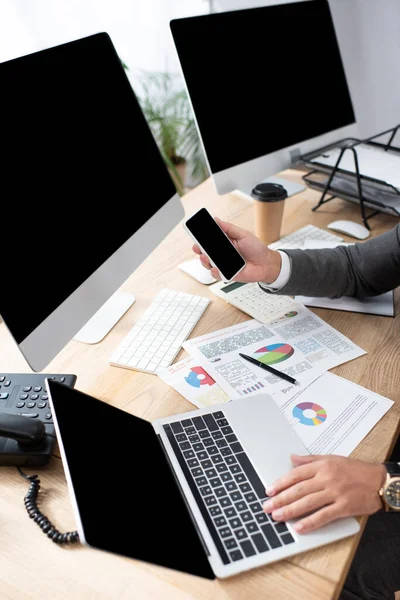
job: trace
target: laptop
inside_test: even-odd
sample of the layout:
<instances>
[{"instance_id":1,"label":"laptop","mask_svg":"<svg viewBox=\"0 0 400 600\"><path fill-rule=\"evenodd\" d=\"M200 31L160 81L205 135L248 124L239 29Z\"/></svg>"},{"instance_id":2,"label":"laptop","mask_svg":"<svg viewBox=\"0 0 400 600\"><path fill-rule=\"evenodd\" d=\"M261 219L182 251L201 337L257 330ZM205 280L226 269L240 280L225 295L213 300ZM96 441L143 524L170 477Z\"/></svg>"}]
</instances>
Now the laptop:
<instances>
[{"instance_id":1,"label":"laptop","mask_svg":"<svg viewBox=\"0 0 400 600\"><path fill-rule=\"evenodd\" d=\"M357 533L360 527L354 518L341 519L309 534L299 535L292 529L293 522L277 523L261 510L266 486L291 469L290 454L307 452L299 438L268 394L262 393L240 400L171 416L150 422L55 381L46 380L61 455L81 542L89 547L211 579L223 578L288 557Z\"/></svg>"}]
</instances>

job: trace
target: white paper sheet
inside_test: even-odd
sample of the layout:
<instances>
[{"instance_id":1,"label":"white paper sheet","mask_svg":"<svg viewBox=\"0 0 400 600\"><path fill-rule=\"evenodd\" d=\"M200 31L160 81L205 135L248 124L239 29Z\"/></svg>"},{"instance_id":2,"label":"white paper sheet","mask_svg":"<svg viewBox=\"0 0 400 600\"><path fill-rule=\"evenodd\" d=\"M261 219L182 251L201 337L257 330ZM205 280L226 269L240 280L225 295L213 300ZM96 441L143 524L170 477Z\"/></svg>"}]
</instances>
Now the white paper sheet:
<instances>
[{"instance_id":1,"label":"white paper sheet","mask_svg":"<svg viewBox=\"0 0 400 600\"><path fill-rule=\"evenodd\" d=\"M211 376L232 399L243 397L263 390L271 393L287 387L287 382L240 357L239 352L253 356L302 382L314 379L328 369L365 354L363 350L306 308L301 305L297 311L293 311L266 326L253 319L227 328L184 341L183 346L190 355L196 358Z\"/></svg>"},{"instance_id":2,"label":"white paper sheet","mask_svg":"<svg viewBox=\"0 0 400 600\"><path fill-rule=\"evenodd\" d=\"M194 358L190 356L166 368L161 368L157 371L157 375L166 383L172 387L185 398L190 402L199 408L211 406L231 401L229 397L216 382Z\"/></svg>"},{"instance_id":3,"label":"white paper sheet","mask_svg":"<svg viewBox=\"0 0 400 600\"><path fill-rule=\"evenodd\" d=\"M292 425L306 447L311 454L333 454L348 456L390 408L395 402L331 373L326 373L315 380L299 388L295 386L288 386L285 390L277 392L273 396L274 400Z\"/></svg>"}]
</instances>

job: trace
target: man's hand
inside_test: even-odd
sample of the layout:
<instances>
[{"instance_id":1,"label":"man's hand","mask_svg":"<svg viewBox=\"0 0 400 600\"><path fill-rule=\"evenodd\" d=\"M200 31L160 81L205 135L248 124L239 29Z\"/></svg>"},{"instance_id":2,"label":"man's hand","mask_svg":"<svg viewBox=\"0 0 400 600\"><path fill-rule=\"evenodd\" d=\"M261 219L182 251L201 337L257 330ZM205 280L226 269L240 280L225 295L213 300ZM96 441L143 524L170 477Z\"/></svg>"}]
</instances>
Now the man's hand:
<instances>
[{"instance_id":1,"label":"man's hand","mask_svg":"<svg viewBox=\"0 0 400 600\"><path fill-rule=\"evenodd\" d=\"M281 258L279 253L271 250L254 235L248 231L239 227L216 218L218 224L227 235L240 253L246 261L246 267L233 280L246 283L251 282L258 282L271 283L276 280L279 275L281 267ZM221 279L217 269L212 267L206 255L202 254L198 246L194 244L193 251L200 256L203 266L210 270L214 278Z\"/></svg>"},{"instance_id":2,"label":"man's hand","mask_svg":"<svg viewBox=\"0 0 400 600\"><path fill-rule=\"evenodd\" d=\"M295 530L300 533L305 533L316 529L340 517L370 515L383 507L378 491L382 486L386 478L386 470L383 464L371 464L358 460L337 456L302 456L292 455L292 462L295 468L265 490L270 499L264 503L264 511L271 514L276 521L286 521L307 515L294 525Z\"/></svg>"}]
</instances>

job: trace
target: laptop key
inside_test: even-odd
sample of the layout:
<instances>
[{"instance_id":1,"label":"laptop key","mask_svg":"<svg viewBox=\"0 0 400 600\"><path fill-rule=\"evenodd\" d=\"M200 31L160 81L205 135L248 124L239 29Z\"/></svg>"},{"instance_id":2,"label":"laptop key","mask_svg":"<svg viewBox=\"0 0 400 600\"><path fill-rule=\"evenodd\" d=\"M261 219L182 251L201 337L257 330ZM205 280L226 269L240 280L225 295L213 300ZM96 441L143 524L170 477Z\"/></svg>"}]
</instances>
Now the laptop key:
<instances>
[{"instance_id":1,"label":"laptop key","mask_svg":"<svg viewBox=\"0 0 400 600\"><path fill-rule=\"evenodd\" d=\"M175 434L183 433L183 428L180 422L174 422L169 424L172 430L174 433Z\"/></svg>"},{"instance_id":2,"label":"laptop key","mask_svg":"<svg viewBox=\"0 0 400 600\"><path fill-rule=\"evenodd\" d=\"M203 444L199 442L200 443L195 443L193 444L193 448L195 452L199 452L204 450L204 446Z\"/></svg>"},{"instance_id":3,"label":"laptop key","mask_svg":"<svg viewBox=\"0 0 400 600\"><path fill-rule=\"evenodd\" d=\"M219 487L223 484L222 483L220 479L221 478L216 477L214 479L210 479L209 483L214 489L215 487Z\"/></svg>"},{"instance_id":4,"label":"laptop key","mask_svg":"<svg viewBox=\"0 0 400 600\"><path fill-rule=\"evenodd\" d=\"M232 491L237 490L237 486L235 482L234 481L230 481L226 483L226 489L231 492Z\"/></svg>"},{"instance_id":5,"label":"laptop key","mask_svg":"<svg viewBox=\"0 0 400 600\"><path fill-rule=\"evenodd\" d=\"M198 432L198 434L201 439L210 438L210 434L208 430L202 430Z\"/></svg>"},{"instance_id":6,"label":"laptop key","mask_svg":"<svg viewBox=\"0 0 400 600\"><path fill-rule=\"evenodd\" d=\"M263 511L262 513L256 514L255 517L258 523L262 524L263 523L268 522L268 518L267 516Z\"/></svg>"},{"instance_id":7,"label":"laptop key","mask_svg":"<svg viewBox=\"0 0 400 600\"><path fill-rule=\"evenodd\" d=\"M213 492L212 491L210 486L205 486L200 488L200 491L203 496L209 495Z\"/></svg>"},{"instance_id":8,"label":"laptop key","mask_svg":"<svg viewBox=\"0 0 400 600\"><path fill-rule=\"evenodd\" d=\"M182 451L187 450L188 450L192 447L191 446L189 442L190 441L185 441L179 444L179 445Z\"/></svg>"},{"instance_id":9,"label":"laptop key","mask_svg":"<svg viewBox=\"0 0 400 600\"><path fill-rule=\"evenodd\" d=\"M228 465L232 465L237 462L236 458L233 456L229 456L228 458L227 456L226 462Z\"/></svg>"},{"instance_id":10,"label":"laptop key","mask_svg":"<svg viewBox=\"0 0 400 600\"><path fill-rule=\"evenodd\" d=\"M193 417L192 420L195 427L198 430L206 429L206 426L202 417L198 416L199 417Z\"/></svg>"},{"instance_id":11,"label":"laptop key","mask_svg":"<svg viewBox=\"0 0 400 600\"><path fill-rule=\"evenodd\" d=\"M207 496L204 498L204 502L205 502L207 506L210 506L217 503L215 496L211 495L212 496Z\"/></svg>"},{"instance_id":12,"label":"laptop key","mask_svg":"<svg viewBox=\"0 0 400 600\"><path fill-rule=\"evenodd\" d=\"M222 514L222 511L220 507L218 506L212 506L209 511L211 515L212 516L214 517Z\"/></svg>"},{"instance_id":13,"label":"laptop key","mask_svg":"<svg viewBox=\"0 0 400 600\"><path fill-rule=\"evenodd\" d=\"M230 426L226 426L226 427L221 428L222 433L225 435L232 434L233 432L232 428Z\"/></svg>"},{"instance_id":14,"label":"laptop key","mask_svg":"<svg viewBox=\"0 0 400 600\"><path fill-rule=\"evenodd\" d=\"M228 421L224 418L217 420L217 422L220 428L223 427L224 427L229 425Z\"/></svg>"},{"instance_id":15,"label":"laptop key","mask_svg":"<svg viewBox=\"0 0 400 600\"><path fill-rule=\"evenodd\" d=\"M188 439L192 444L196 443L200 441L200 439L199 435L190 435ZM177 437L178 439L178 436Z\"/></svg>"},{"instance_id":16,"label":"laptop key","mask_svg":"<svg viewBox=\"0 0 400 600\"><path fill-rule=\"evenodd\" d=\"M244 540L246 541L240 542L240 545L246 557L254 556L256 553L252 544L249 540Z\"/></svg>"},{"instance_id":17,"label":"laptop key","mask_svg":"<svg viewBox=\"0 0 400 600\"><path fill-rule=\"evenodd\" d=\"M212 462L215 464L222 463L223 461L223 459L220 454L218 454L216 455L211 457Z\"/></svg>"},{"instance_id":18,"label":"laptop key","mask_svg":"<svg viewBox=\"0 0 400 600\"><path fill-rule=\"evenodd\" d=\"M291 534L289 532L281 536L281 540L283 541L285 545L295 542L295 541Z\"/></svg>"},{"instance_id":19,"label":"laptop key","mask_svg":"<svg viewBox=\"0 0 400 600\"><path fill-rule=\"evenodd\" d=\"M230 446L233 452L236 454L244 451L243 448L239 442L235 442L230 445Z\"/></svg>"},{"instance_id":20,"label":"laptop key","mask_svg":"<svg viewBox=\"0 0 400 600\"><path fill-rule=\"evenodd\" d=\"M184 427L188 427L192 425L192 423L191 419L188 419L181 421L182 426Z\"/></svg>"},{"instance_id":21,"label":"laptop key","mask_svg":"<svg viewBox=\"0 0 400 600\"><path fill-rule=\"evenodd\" d=\"M261 525L261 529L269 544L273 549L282 546L282 542L281 541L273 529L272 525L268 524L263 524L265 525Z\"/></svg>"},{"instance_id":22,"label":"laptop key","mask_svg":"<svg viewBox=\"0 0 400 600\"><path fill-rule=\"evenodd\" d=\"M237 483L241 483L246 481L246 479L245 475L241 472L239 474L235 475L234 476L234 477L237 482Z\"/></svg>"},{"instance_id":23,"label":"laptop key","mask_svg":"<svg viewBox=\"0 0 400 600\"><path fill-rule=\"evenodd\" d=\"M200 478L195 479L196 483L199 487L207 484L207 478L203 476L199 477Z\"/></svg>"},{"instance_id":24,"label":"laptop key","mask_svg":"<svg viewBox=\"0 0 400 600\"><path fill-rule=\"evenodd\" d=\"M242 526L242 523L240 519L236 517L229 520L229 524L232 529L236 529Z\"/></svg>"},{"instance_id":25,"label":"laptop key","mask_svg":"<svg viewBox=\"0 0 400 600\"><path fill-rule=\"evenodd\" d=\"M241 466L243 470L246 474L255 492L259 498L266 499L265 486L259 477L247 455L243 451L243 453L236 454L236 457Z\"/></svg>"},{"instance_id":26,"label":"laptop key","mask_svg":"<svg viewBox=\"0 0 400 600\"><path fill-rule=\"evenodd\" d=\"M224 508L232 505L232 503L229 497L226 496L226 497L221 498L220 503L223 508L224 506Z\"/></svg>"},{"instance_id":27,"label":"laptop key","mask_svg":"<svg viewBox=\"0 0 400 600\"><path fill-rule=\"evenodd\" d=\"M183 452L183 454L187 460L195 457L195 452L194 454L193 450L187 450Z\"/></svg>"},{"instance_id":28,"label":"laptop key","mask_svg":"<svg viewBox=\"0 0 400 600\"><path fill-rule=\"evenodd\" d=\"M237 512L236 511L233 507L229 507L224 510L224 512L227 518L231 518L237 516Z\"/></svg>"},{"instance_id":29,"label":"laptop key","mask_svg":"<svg viewBox=\"0 0 400 600\"><path fill-rule=\"evenodd\" d=\"M228 467L223 463L216 465L216 468L219 473L223 473L227 471L228 471Z\"/></svg>"},{"instance_id":30,"label":"laptop key","mask_svg":"<svg viewBox=\"0 0 400 600\"><path fill-rule=\"evenodd\" d=\"M236 550L229 553L229 554L232 560L233 561L237 561L242 559L243 557L242 552L241 554L240 550Z\"/></svg>"},{"instance_id":31,"label":"laptop key","mask_svg":"<svg viewBox=\"0 0 400 600\"><path fill-rule=\"evenodd\" d=\"M219 487L214 490L215 494L217 497L218 498L222 498L223 496L227 496L227 492L224 487Z\"/></svg>"},{"instance_id":32,"label":"laptop key","mask_svg":"<svg viewBox=\"0 0 400 600\"><path fill-rule=\"evenodd\" d=\"M211 456L218 454L218 449L214 444L207 447L208 454Z\"/></svg>"},{"instance_id":33,"label":"laptop key","mask_svg":"<svg viewBox=\"0 0 400 600\"><path fill-rule=\"evenodd\" d=\"M248 511L241 513L241 515L240 515L244 523L245 523L249 521L253 520L253 518L252 514Z\"/></svg>"},{"instance_id":34,"label":"laptop key","mask_svg":"<svg viewBox=\"0 0 400 600\"><path fill-rule=\"evenodd\" d=\"M221 516L214 519L214 523L215 523L217 527L221 527L227 525L227 522L225 518Z\"/></svg>"},{"instance_id":35,"label":"laptop key","mask_svg":"<svg viewBox=\"0 0 400 600\"><path fill-rule=\"evenodd\" d=\"M238 512L242 512L247 510L247 506L245 502L241 501L235 503L235 506L238 511ZM233 496L233 495L234 494L230 495Z\"/></svg>"},{"instance_id":36,"label":"laptop key","mask_svg":"<svg viewBox=\"0 0 400 600\"><path fill-rule=\"evenodd\" d=\"M239 486L242 492L243 493L247 493L252 491L252 489L248 482L244 483Z\"/></svg>"},{"instance_id":37,"label":"laptop key","mask_svg":"<svg viewBox=\"0 0 400 600\"><path fill-rule=\"evenodd\" d=\"M187 437L184 433L180 433L182 434L178 434L177 433L176 438L178 442L182 442L187 441L188 438Z\"/></svg>"},{"instance_id":38,"label":"laptop key","mask_svg":"<svg viewBox=\"0 0 400 600\"><path fill-rule=\"evenodd\" d=\"M277 522L274 526L276 532L280 534L287 532L288 530L286 523L282 522Z\"/></svg>"},{"instance_id":39,"label":"laptop key","mask_svg":"<svg viewBox=\"0 0 400 600\"><path fill-rule=\"evenodd\" d=\"M196 429L194 427L190 427L185 430L185 431L187 435L192 435L196 434Z\"/></svg>"},{"instance_id":40,"label":"laptop key","mask_svg":"<svg viewBox=\"0 0 400 600\"><path fill-rule=\"evenodd\" d=\"M199 463L197 459L192 459L187 461L189 468L199 467Z\"/></svg>"},{"instance_id":41,"label":"laptop key","mask_svg":"<svg viewBox=\"0 0 400 600\"><path fill-rule=\"evenodd\" d=\"M206 414L202 416L208 428L211 432L213 431L217 431L219 428L217 424L213 415L214 414Z\"/></svg>"},{"instance_id":42,"label":"laptop key","mask_svg":"<svg viewBox=\"0 0 400 600\"><path fill-rule=\"evenodd\" d=\"M257 498L253 492L249 492L251 493L244 494L245 499L246 499L249 504L253 503L257 501ZM261 504L257 503L257 506L259 506L259 509L257 510L262 510ZM254 510L253 512L258 512ZM251 509L251 506L250 507Z\"/></svg>"},{"instance_id":43,"label":"laptop key","mask_svg":"<svg viewBox=\"0 0 400 600\"><path fill-rule=\"evenodd\" d=\"M212 433L212 437L214 440L223 439L223 434L219 430L217 431Z\"/></svg>"},{"instance_id":44,"label":"laptop key","mask_svg":"<svg viewBox=\"0 0 400 600\"><path fill-rule=\"evenodd\" d=\"M224 413L222 411L218 411L214 413L213 412L213 417L216 419L220 419L225 417Z\"/></svg>"},{"instance_id":45,"label":"laptop key","mask_svg":"<svg viewBox=\"0 0 400 600\"><path fill-rule=\"evenodd\" d=\"M269 548L266 542L263 537L260 533L251 536L251 540L252 539L254 544L259 552L264 552L269 550Z\"/></svg>"},{"instance_id":46,"label":"laptop key","mask_svg":"<svg viewBox=\"0 0 400 600\"><path fill-rule=\"evenodd\" d=\"M207 459L207 460L201 462L201 467L202 465L203 469L209 469L213 467L213 462L212 464L211 460Z\"/></svg>"},{"instance_id":47,"label":"laptop key","mask_svg":"<svg viewBox=\"0 0 400 600\"><path fill-rule=\"evenodd\" d=\"M230 435L226 435L226 439L228 443L231 443L237 441L237 439L236 435L232 434L228 434Z\"/></svg>"},{"instance_id":48,"label":"laptop key","mask_svg":"<svg viewBox=\"0 0 400 600\"><path fill-rule=\"evenodd\" d=\"M199 477L204 474L203 473L202 469L198 467L191 470L193 477Z\"/></svg>"},{"instance_id":49,"label":"laptop key","mask_svg":"<svg viewBox=\"0 0 400 600\"><path fill-rule=\"evenodd\" d=\"M229 527L224 527L218 530L220 535L222 538L231 537L232 535L232 533Z\"/></svg>"},{"instance_id":50,"label":"laptop key","mask_svg":"<svg viewBox=\"0 0 400 600\"><path fill-rule=\"evenodd\" d=\"M257 513L262 512L262 507L260 503L257 502L249 505L250 510L254 513ZM249 501L247 497L246 496L255 495L253 494L249 494L245 495L246 500Z\"/></svg>"},{"instance_id":51,"label":"laptop key","mask_svg":"<svg viewBox=\"0 0 400 600\"><path fill-rule=\"evenodd\" d=\"M232 479L232 475L228 472L226 472L221 474L221 480L225 482L233 480Z\"/></svg>"},{"instance_id":52,"label":"laptop key","mask_svg":"<svg viewBox=\"0 0 400 600\"><path fill-rule=\"evenodd\" d=\"M224 543L227 549L230 550L237 547L238 546L236 541L234 538L224 539Z\"/></svg>"},{"instance_id":53,"label":"laptop key","mask_svg":"<svg viewBox=\"0 0 400 600\"><path fill-rule=\"evenodd\" d=\"M232 452L229 447L225 447L227 448L222 448L220 449L221 455L225 457L231 455L232 453Z\"/></svg>"},{"instance_id":54,"label":"laptop key","mask_svg":"<svg viewBox=\"0 0 400 600\"><path fill-rule=\"evenodd\" d=\"M203 441L204 447L209 448L207 447L213 446L215 445L213 439L210 437L203 439Z\"/></svg>"},{"instance_id":55,"label":"laptop key","mask_svg":"<svg viewBox=\"0 0 400 600\"><path fill-rule=\"evenodd\" d=\"M209 478L213 478L217 476L217 473L215 469L214 468L210 468L205 471L206 476Z\"/></svg>"},{"instance_id":56,"label":"laptop key","mask_svg":"<svg viewBox=\"0 0 400 600\"><path fill-rule=\"evenodd\" d=\"M240 540L244 539L248 537L247 532L243 528L241 529L236 529L234 533L238 540Z\"/></svg>"},{"instance_id":57,"label":"laptop key","mask_svg":"<svg viewBox=\"0 0 400 600\"><path fill-rule=\"evenodd\" d=\"M254 533L259 531L259 529L257 525L254 521L252 521L246 524L246 528L249 533Z\"/></svg>"}]
</instances>

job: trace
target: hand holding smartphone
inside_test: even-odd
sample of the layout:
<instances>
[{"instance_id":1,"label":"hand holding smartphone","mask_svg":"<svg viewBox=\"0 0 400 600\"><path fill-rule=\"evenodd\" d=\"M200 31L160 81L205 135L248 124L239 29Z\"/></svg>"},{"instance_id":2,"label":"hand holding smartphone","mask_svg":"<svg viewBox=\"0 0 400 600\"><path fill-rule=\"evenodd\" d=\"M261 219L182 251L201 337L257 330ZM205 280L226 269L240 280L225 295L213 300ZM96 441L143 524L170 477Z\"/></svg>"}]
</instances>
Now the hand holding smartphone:
<instances>
[{"instance_id":1,"label":"hand holding smartphone","mask_svg":"<svg viewBox=\"0 0 400 600\"><path fill-rule=\"evenodd\" d=\"M216 222L207 209L202 208L183 222L186 230L201 250L209 259L211 264L219 271L221 278L224 282L229 282L246 266L246 262L230 240Z\"/></svg>"}]
</instances>

